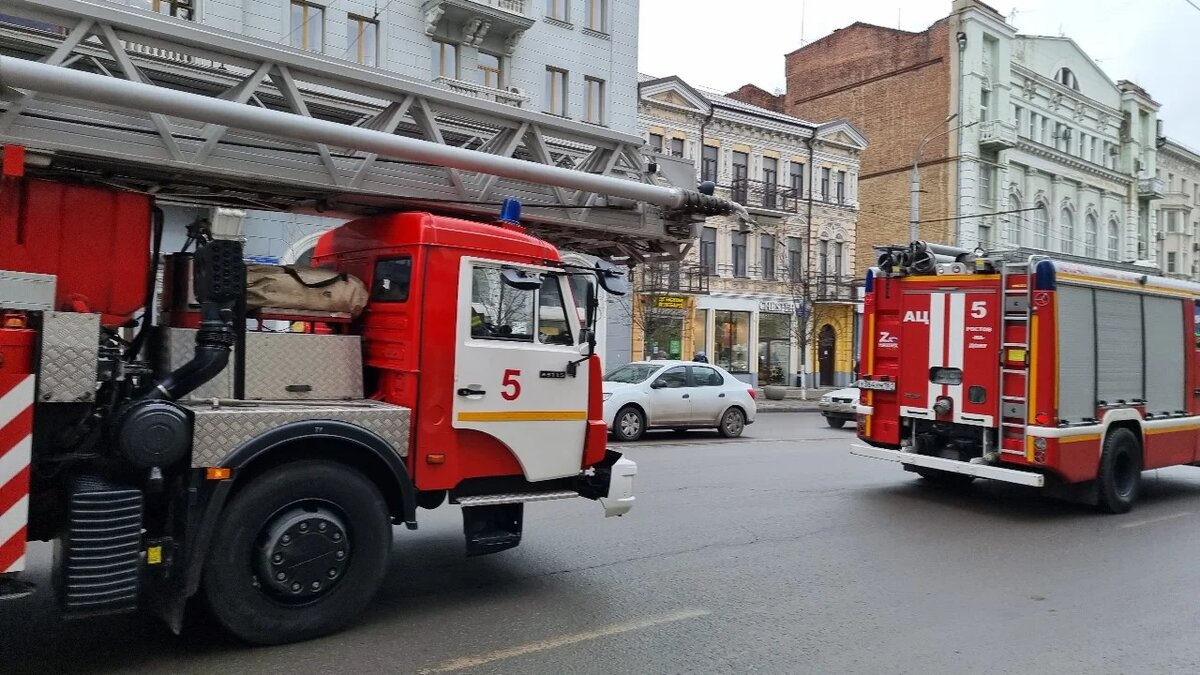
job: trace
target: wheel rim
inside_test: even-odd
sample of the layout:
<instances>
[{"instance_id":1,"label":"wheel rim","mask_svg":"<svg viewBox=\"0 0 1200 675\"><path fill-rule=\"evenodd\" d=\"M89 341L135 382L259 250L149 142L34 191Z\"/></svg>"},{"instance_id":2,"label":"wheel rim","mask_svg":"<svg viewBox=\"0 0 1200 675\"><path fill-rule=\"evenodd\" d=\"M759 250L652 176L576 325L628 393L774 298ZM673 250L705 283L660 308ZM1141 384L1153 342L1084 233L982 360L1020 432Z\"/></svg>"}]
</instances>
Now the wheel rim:
<instances>
[{"instance_id":1,"label":"wheel rim","mask_svg":"<svg viewBox=\"0 0 1200 675\"><path fill-rule=\"evenodd\" d=\"M274 600L287 604L304 604L314 602L331 592L345 575L351 561L352 551L347 526L329 504L307 502L289 505L281 509L265 523L259 535L252 559L254 567L254 586Z\"/></svg>"},{"instance_id":2,"label":"wheel rim","mask_svg":"<svg viewBox=\"0 0 1200 675\"><path fill-rule=\"evenodd\" d=\"M620 430L623 437L634 437L641 431L641 419L637 412L632 410L623 414L620 421Z\"/></svg>"},{"instance_id":3,"label":"wheel rim","mask_svg":"<svg viewBox=\"0 0 1200 675\"><path fill-rule=\"evenodd\" d=\"M1118 496L1122 498L1128 498L1132 493L1134 488L1136 473L1133 463L1133 460L1129 453L1123 452L1118 454L1114 457L1113 470L1113 485Z\"/></svg>"},{"instance_id":4,"label":"wheel rim","mask_svg":"<svg viewBox=\"0 0 1200 675\"><path fill-rule=\"evenodd\" d=\"M724 427L727 433L734 435L740 433L743 428L744 424L741 413L736 410L731 410L726 413Z\"/></svg>"}]
</instances>

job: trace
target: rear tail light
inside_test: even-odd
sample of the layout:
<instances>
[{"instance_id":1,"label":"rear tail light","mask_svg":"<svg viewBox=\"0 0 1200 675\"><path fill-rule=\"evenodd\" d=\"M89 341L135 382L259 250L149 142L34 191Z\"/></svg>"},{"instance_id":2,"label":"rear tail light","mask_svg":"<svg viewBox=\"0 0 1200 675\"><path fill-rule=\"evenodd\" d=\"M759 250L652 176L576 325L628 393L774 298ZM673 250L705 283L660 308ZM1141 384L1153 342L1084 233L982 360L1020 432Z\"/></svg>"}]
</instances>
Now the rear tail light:
<instances>
[{"instance_id":1,"label":"rear tail light","mask_svg":"<svg viewBox=\"0 0 1200 675\"><path fill-rule=\"evenodd\" d=\"M752 399L756 399L757 397L757 393L755 389L753 388L748 388L748 393Z\"/></svg>"}]
</instances>

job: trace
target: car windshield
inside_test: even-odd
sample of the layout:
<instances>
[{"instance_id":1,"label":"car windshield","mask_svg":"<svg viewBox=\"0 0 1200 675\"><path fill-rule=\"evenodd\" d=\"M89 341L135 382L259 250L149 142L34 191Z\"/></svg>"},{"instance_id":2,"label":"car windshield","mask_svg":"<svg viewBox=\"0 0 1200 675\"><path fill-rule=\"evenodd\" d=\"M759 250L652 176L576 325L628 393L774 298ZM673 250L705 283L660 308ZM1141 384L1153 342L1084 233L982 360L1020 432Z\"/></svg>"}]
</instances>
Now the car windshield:
<instances>
[{"instance_id":1,"label":"car windshield","mask_svg":"<svg viewBox=\"0 0 1200 675\"><path fill-rule=\"evenodd\" d=\"M607 374L604 378L605 381L618 383L637 384L645 381L661 367L659 365L632 363L621 367Z\"/></svg>"}]
</instances>

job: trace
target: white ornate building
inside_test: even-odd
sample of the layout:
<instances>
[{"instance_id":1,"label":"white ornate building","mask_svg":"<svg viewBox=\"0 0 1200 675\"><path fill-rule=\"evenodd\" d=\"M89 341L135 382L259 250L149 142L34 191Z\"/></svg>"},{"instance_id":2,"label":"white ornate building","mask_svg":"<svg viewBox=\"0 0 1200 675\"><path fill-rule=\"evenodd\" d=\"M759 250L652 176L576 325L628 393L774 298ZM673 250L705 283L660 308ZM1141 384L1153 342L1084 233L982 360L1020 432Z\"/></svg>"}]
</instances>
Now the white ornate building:
<instances>
[{"instance_id":1,"label":"white ornate building","mask_svg":"<svg viewBox=\"0 0 1200 675\"><path fill-rule=\"evenodd\" d=\"M1161 268L1169 276L1184 279L1200 280L1200 153L1167 136L1159 141L1157 177L1162 181L1165 192L1163 200L1158 203L1159 245L1159 259Z\"/></svg>"}]
</instances>

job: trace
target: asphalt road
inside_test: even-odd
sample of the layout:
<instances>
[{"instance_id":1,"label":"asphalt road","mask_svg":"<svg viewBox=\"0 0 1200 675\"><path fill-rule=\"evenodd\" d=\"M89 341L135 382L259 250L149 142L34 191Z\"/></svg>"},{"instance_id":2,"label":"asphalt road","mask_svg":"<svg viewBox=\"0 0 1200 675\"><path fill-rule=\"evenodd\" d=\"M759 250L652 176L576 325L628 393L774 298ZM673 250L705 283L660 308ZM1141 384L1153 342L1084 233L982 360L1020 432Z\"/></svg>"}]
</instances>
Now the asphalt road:
<instances>
[{"instance_id":1,"label":"asphalt road","mask_svg":"<svg viewBox=\"0 0 1200 675\"><path fill-rule=\"evenodd\" d=\"M637 507L623 519L603 519L598 505L581 500L527 506L524 544L512 551L467 561L462 555L461 526L456 508L426 513L419 532L396 531L394 558L383 592L357 625L331 638L276 648L246 648L201 625L177 639L149 618L131 616L68 624L52 618L49 593L0 605L0 672L128 671L298 673L852 673L1066 673L1199 672L1200 664L1200 468L1177 468L1147 474L1143 501L1127 516L1102 516L1085 507L1045 500L1029 489L983 483L959 493L930 487L891 464L848 456L852 432L827 429L816 414L763 414L740 441L724 441L709 433L655 435L625 448L640 465ZM41 545L32 555L39 582L46 583L50 548Z\"/></svg>"}]
</instances>

